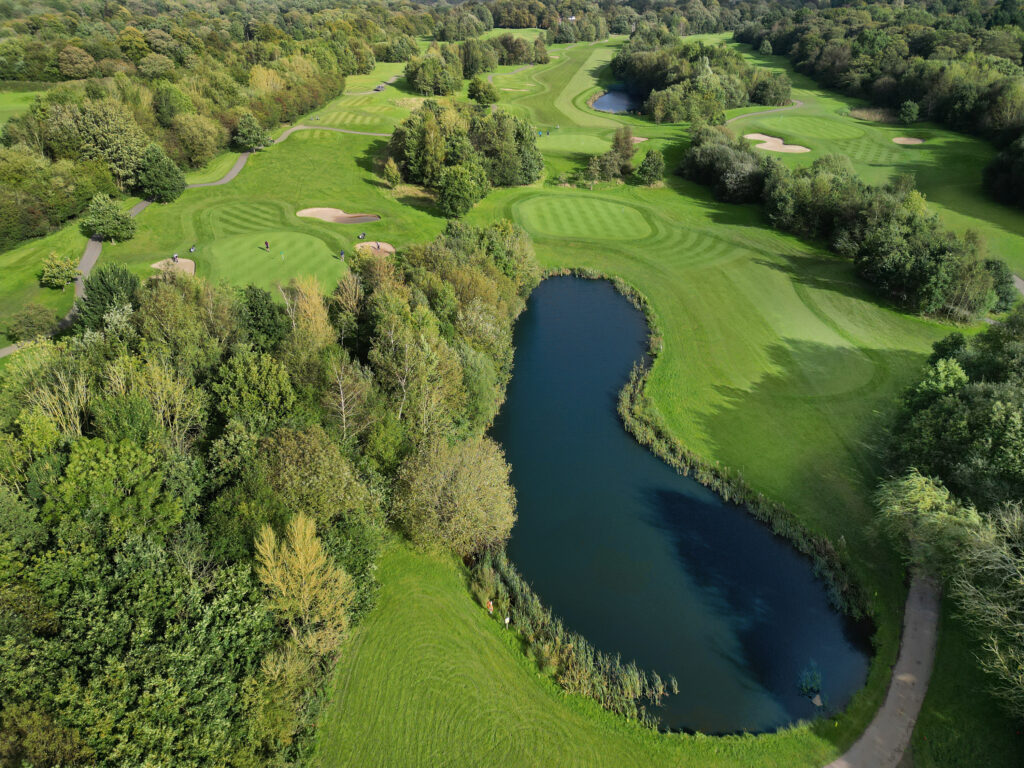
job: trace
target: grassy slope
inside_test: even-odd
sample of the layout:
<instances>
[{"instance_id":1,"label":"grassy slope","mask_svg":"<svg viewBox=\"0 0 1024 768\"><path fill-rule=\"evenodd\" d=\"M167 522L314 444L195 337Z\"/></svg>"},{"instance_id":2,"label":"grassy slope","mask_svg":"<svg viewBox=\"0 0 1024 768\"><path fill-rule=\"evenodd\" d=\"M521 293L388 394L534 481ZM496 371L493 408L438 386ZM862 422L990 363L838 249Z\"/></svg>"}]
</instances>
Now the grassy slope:
<instances>
[{"instance_id":1,"label":"grassy slope","mask_svg":"<svg viewBox=\"0 0 1024 768\"><path fill-rule=\"evenodd\" d=\"M758 756L758 766L817 766L832 752L829 741L803 727L766 738L738 737L723 739L686 736L664 736L629 725L600 710L593 702L566 696L548 679L538 674L514 638L467 597L464 569L454 561L413 553L399 544L382 559L378 574L383 585L378 608L368 617L345 652L345 660L339 665L333 693L322 718L313 764L322 768L341 766L503 766L549 766L590 768L638 766L731 766Z\"/></svg>"}]
</instances>

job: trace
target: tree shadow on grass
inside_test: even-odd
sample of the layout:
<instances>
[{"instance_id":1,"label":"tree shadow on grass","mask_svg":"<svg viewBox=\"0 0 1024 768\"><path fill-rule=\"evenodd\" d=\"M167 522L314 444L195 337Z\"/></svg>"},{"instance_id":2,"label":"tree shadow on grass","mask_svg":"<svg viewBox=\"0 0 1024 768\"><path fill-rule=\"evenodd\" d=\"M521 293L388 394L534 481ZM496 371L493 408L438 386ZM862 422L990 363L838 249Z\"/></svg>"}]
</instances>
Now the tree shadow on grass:
<instances>
[{"instance_id":1,"label":"tree shadow on grass","mask_svg":"<svg viewBox=\"0 0 1024 768\"><path fill-rule=\"evenodd\" d=\"M784 338L763 350L768 361L760 378L747 387L716 385L717 405L698 420L716 459L744 476L756 489L783 503L835 541L842 535L849 541L867 542L863 527L871 518L869 497L883 468L889 426L901 393L922 370L928 351L833 345L802 339Z\"/></svg>"},{"instance_id":2,"label":"tree shadow on grass","mask_svg":"<svg viewBox=\"0 0 1024 768\"><path fill-rule=\"evenodd\" d=\"M786 274L796 283L811 288L835 292L850 298L871 302L896 311L901 309L873 290L871 285L858 275L852 262L841 257L825 254L804 256L795 254L777 253L776 259L760 258L754 260L755 264Z\"/></svg>"},{"instance_id":3,"label":"tree shadow on grass","mask_svg":"<svg viewBox=\"0 0 1024 768\"><path fill-rule=\"evenodd\" d=\"M385 161L385 150L388 142L382 139L373 141L368 145L364 152L357 156L355 160L357 167L372 173L379 173L379 170Z\"/></svg>"}]
</instances>

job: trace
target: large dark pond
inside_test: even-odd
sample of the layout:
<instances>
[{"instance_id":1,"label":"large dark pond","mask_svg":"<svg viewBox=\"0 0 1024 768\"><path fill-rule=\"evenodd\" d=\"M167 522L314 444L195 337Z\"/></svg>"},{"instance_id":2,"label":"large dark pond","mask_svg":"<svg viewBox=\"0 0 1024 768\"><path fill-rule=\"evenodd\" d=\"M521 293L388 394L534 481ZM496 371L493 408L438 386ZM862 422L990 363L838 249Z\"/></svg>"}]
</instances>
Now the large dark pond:
<instances>
[{"instance_id":1,"label":"large dark pond","mask_svg":"<svg viewBox=\"0 0 1024 768\"><path fill-rule=\"evenodd\" d=\"M800 674L813 664L819 669L826 709L841 708L865 681L869 660L864 633L829 606L824 585L813 576L811 563L740 507L728 504L699 484L679 474L628 436L616 414L616 399L633 365L645 355L647 330L644 317L606 282L557 276L537 287L515 329L515 366L506 401L492 432L506 450L518 499L518 518L508 549L510 557L546 604L599 648L679 680L680 690L658 713L664 727L715 733L771 730L821 711L799 689Z\"/></svg>"},{"instance_id":2,"label":"large dark pond","mask_svg":"<svg viewBox=\"0 0 1024 768\"><path fill-rule=\"evenodd\" d=\"M643 103L620 86L611 86L609 90L595 100L592 105L594 109L612 113L620 113L633 111L639 109Z\"/></svg>"}]
</instances>

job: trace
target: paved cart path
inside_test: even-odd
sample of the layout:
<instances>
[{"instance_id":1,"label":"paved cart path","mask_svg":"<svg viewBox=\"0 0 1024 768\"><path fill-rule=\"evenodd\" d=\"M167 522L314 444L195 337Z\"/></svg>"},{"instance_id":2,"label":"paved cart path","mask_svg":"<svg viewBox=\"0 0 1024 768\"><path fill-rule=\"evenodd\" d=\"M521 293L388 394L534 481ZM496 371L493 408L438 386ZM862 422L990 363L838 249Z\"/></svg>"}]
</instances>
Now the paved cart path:
<instances>
[{"instance_id":1,"label":"paved cart path","mask_svg":"<svg viewBox=\"0 0 1024 768\"><path fill-rule=\"evenodd\" d=\"M940 591L938 585L929 578L915 574L911 582L905 609L903 632L899 654L885 701L866 730L845 754L831 763L825 768L896 768L904 756L926 693L934 661L940 604Z\"/></svg>"}]
</instances>

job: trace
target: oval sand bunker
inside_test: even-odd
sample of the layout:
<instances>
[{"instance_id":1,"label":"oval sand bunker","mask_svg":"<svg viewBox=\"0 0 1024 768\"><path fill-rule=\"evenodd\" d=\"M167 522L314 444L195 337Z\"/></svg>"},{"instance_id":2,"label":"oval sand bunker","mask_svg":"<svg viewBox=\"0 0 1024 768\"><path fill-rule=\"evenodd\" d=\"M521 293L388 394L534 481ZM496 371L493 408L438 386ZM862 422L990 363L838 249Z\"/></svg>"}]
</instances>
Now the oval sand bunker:
<instances>
[{"instance_id":1,"label":"oval sand bunker","mask_svg":"<svg viewBox=\"0 0 1024 768\"><path fill-rule=\"evenodd\" d=\"M171 258L164 259L152 264L151 267L162 271L176 271L183 272L187 274L195 274L195 264L193 260L179 257L178 261L174 262Z\"/></svg>"},{"instance_id":2,"label":"oval sand bunker","mask_svg":"<svg viewBox=\"0 0 1024 768\"><path fill-rule=\"evenodd\" d=\"M786 153L803 153L812 151L808 148L800 145L793 145L785 144L781 138L774 137L759 133L745 134L743 138L762 142L754 146L755 148L767 151Z\"/></svg>"},{"instance_id":3,"label":"oval sand bunker","mask_svg":"<svg viewBox=\"0 0 1024 768\"><path fill-rule=\"evenodd\" d=\"M924 143L924 140L919 138L905 137L896 137L891 140L895 143L902 145L919 145Z\"/></svg>"},{"instance_id":4,"label":"oval sand bunker","mask_svg":"<svg viewBox=\"0 0 1024 768\"><path fill-rule=\"evenodd\" d=\"M381 216L373 214L350 214L339 209L323 207L305 209L298 211L296 215L300 217L314 218L333 223L369 223L379 221Z\"/></svg>"}]
</instances>

